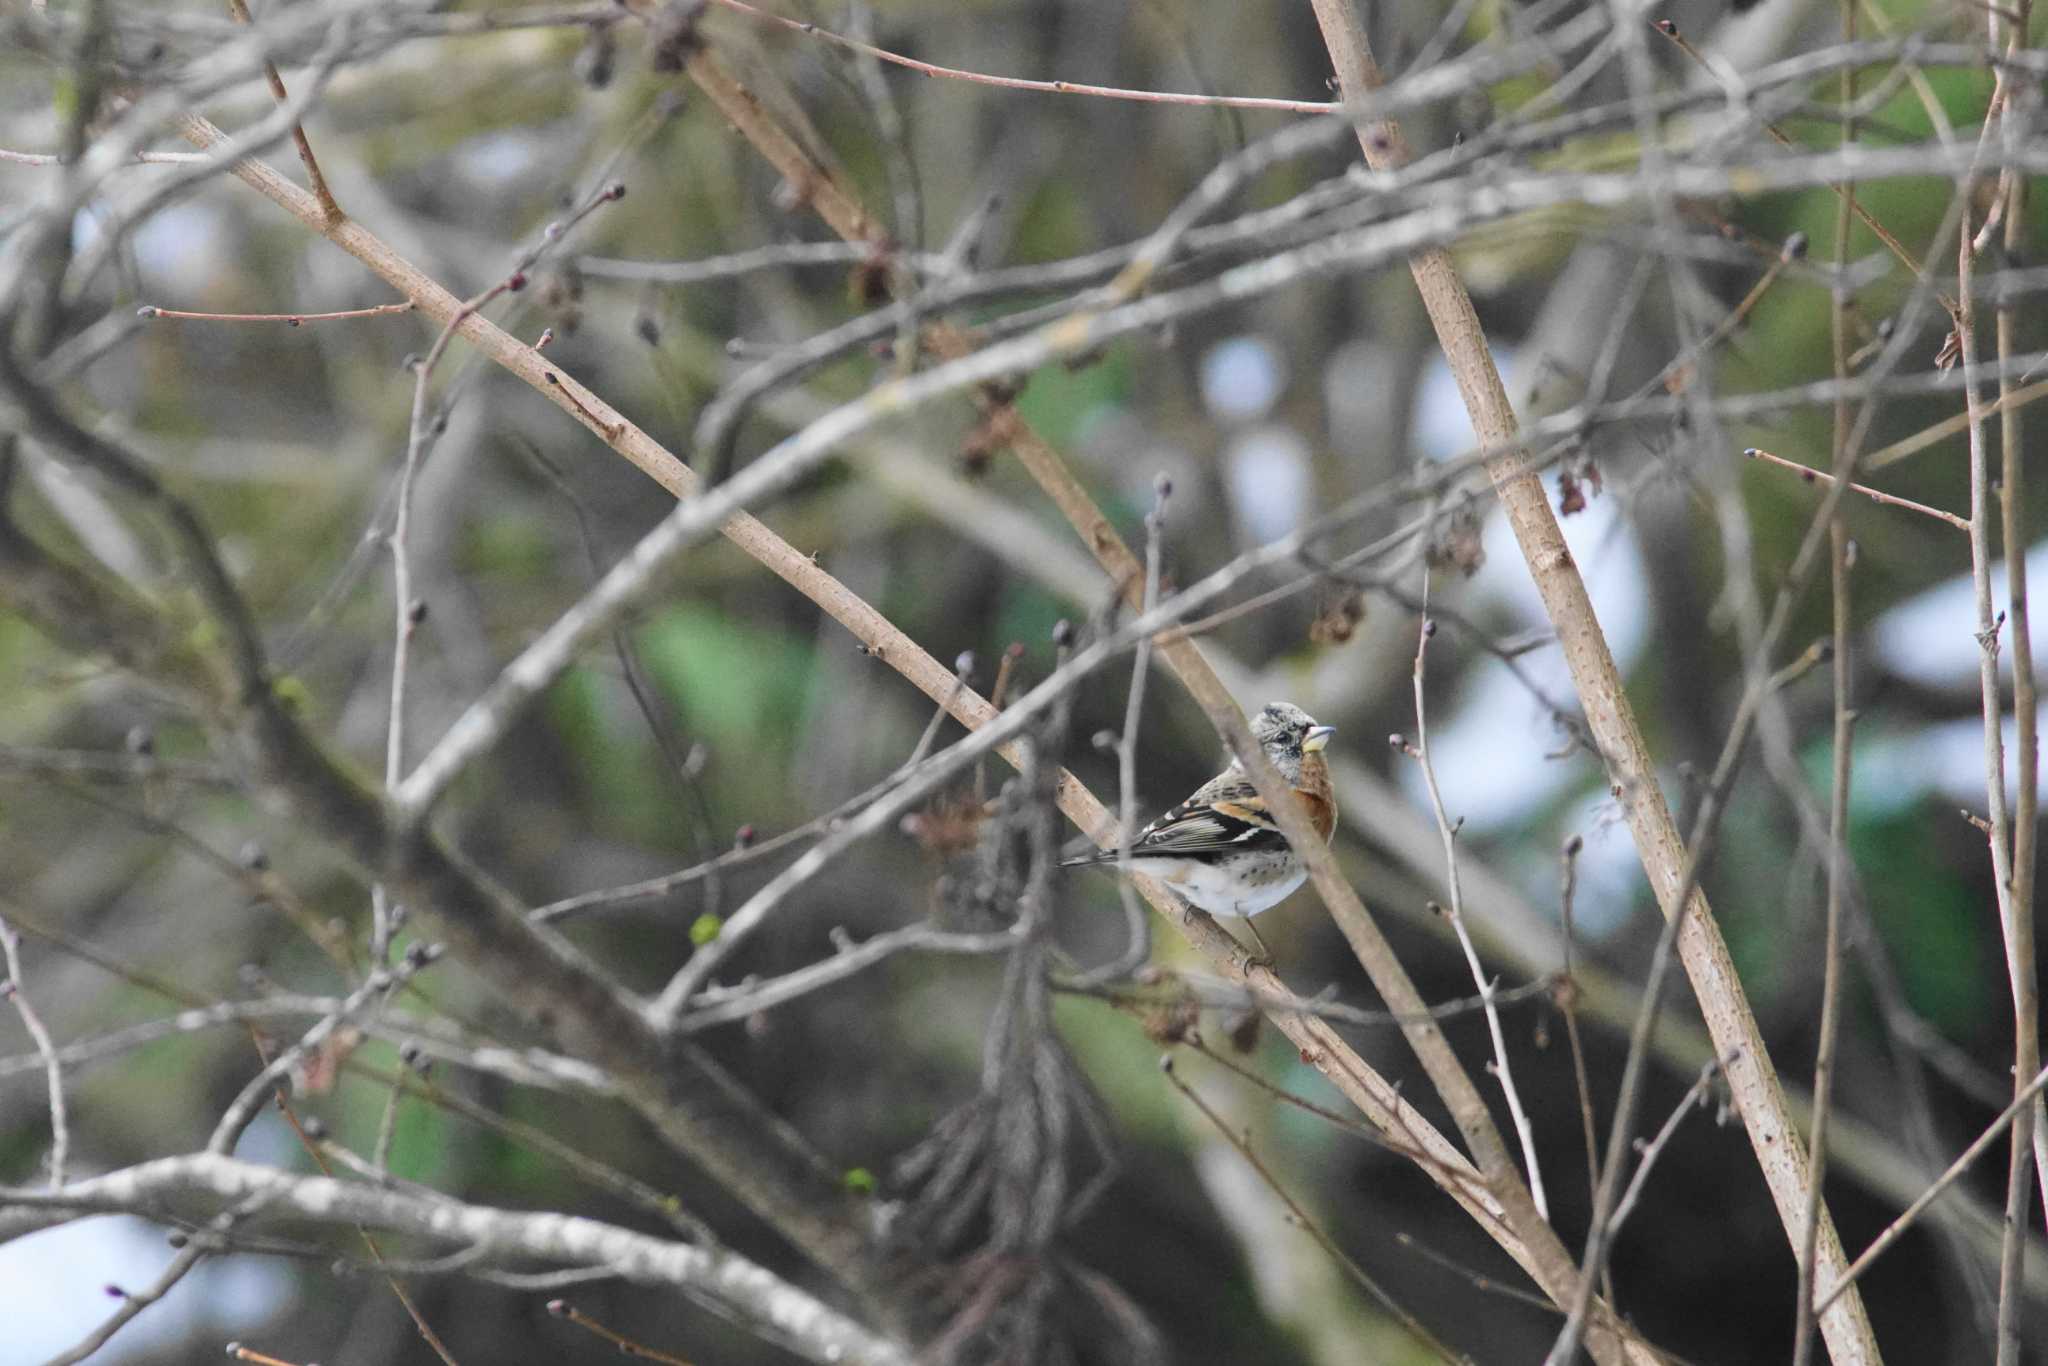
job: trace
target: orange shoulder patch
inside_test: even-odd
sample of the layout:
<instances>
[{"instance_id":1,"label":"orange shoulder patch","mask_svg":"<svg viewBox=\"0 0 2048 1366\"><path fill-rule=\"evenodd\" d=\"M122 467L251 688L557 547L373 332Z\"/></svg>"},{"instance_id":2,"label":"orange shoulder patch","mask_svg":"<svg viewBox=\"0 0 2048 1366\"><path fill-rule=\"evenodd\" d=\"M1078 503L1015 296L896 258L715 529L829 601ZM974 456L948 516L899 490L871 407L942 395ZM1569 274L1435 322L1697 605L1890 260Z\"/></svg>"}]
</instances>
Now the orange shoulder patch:
<instances>
[{"instance_id":1,"label":"orange shoulder patch","mask_svg":"<svg viewBox=\"0 0 2048 1366\"><path fill-rule=\"evenodd\" d=\"M1214 802L1212 809L1223 815L1249 824L1271 829L1274 824L1265 808L1264 803L1254 797L1242 802Z\"/></svg>"}]
</instances>

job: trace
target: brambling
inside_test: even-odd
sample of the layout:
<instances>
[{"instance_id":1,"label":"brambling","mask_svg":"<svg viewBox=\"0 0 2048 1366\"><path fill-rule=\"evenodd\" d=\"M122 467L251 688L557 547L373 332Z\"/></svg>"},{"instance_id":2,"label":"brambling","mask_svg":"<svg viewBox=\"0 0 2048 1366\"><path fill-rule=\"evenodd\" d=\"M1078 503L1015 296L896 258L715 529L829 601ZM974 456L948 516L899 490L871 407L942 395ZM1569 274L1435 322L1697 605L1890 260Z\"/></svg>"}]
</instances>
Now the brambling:
<instances>
[{"instance_id":1,"label":"brambling","mask_svg":"<svg viewBox=\"0 0 2048 1366\"><path fill-rule=\"evenodd\" d=\"M1234 758L1227 768L1133 836L1130 854L1134 870L1162 881L1194 906L1215 915L1249 918L1279 903L1300 886L1308 873L1240 764ZM1272 703L1263 708L1251 723L1252 735L1304 805L1314 830L1326 843L1336 826L1338 811L1323 751L1334 731L1289 703ZM1062 867L1115 865L1120 851L1113 847L1064 861Z\"/></svg>"}]
</instances>

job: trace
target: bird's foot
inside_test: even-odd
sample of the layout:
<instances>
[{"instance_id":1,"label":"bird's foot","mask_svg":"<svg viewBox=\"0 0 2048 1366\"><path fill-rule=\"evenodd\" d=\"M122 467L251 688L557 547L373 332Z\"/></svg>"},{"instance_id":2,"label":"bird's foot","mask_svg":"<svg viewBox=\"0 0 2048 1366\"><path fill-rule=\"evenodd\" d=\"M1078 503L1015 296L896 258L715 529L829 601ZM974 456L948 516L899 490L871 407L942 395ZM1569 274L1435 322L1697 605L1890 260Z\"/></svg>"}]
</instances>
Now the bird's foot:
<instances>
[{"instance_id":1,"label":"bird's foot","mask_svg":"<svg viewBox=\"0 0 2048 1366\"><path fill-rule=\"evenodd\" d=\"M1247 918L1242 921L1256 945L1256 952L1233 935L1241 956L1238 966L1240 972L1248 974L1255 970L1273 971L1276 961L1251 920Z\"/></svg>"}]
</instances>

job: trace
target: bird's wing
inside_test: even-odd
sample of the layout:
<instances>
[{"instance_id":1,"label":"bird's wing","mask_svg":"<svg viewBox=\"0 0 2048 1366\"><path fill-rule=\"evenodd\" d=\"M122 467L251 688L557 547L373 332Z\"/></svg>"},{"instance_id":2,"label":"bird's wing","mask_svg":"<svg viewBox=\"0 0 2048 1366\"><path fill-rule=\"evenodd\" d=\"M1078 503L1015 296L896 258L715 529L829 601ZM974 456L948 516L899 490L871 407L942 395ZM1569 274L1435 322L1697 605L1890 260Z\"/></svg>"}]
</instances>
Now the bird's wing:
<instances>
[{"instance_id":1,"label":"bird's wing","mask_svg":"<svg viewBox=\"0 0 2048 1366\"><path fill-rule=\"evenodd\" d=\"M1133 842L1133 857L1197 857L1228 852L1286 847L1286 840L1261 807L1231 802L1195 808L1174 808Z\"/></svg>"},{"instance_id":2,"label":"bird's wing","mask_svg":"<svg viewBox=\"0 0 2048 1366\"><path fill-rule=\"evenodd\" d=\"M1285 848L1286 842L1255 789L1241 774L1226 774L1210 783L1151 823L1133 840L1133 857L1189 857L1268 848Z\"/></svg>"},{"instance_id":3,"label":"bird's wing","mask_svg":"<svg viewBox=\"0 0 2048 1366\"><path fill-rule=\"evenodd\" d=\"M1248 777L1230 770L1207 784L1137 833L1132 842L1132 858L1198 858L1226 853L1269 850L1284 851L1290 846ZM1063 867L1115 863L1119 852L1113 847L1066 860Z\"/></svg>"}]
</instances>

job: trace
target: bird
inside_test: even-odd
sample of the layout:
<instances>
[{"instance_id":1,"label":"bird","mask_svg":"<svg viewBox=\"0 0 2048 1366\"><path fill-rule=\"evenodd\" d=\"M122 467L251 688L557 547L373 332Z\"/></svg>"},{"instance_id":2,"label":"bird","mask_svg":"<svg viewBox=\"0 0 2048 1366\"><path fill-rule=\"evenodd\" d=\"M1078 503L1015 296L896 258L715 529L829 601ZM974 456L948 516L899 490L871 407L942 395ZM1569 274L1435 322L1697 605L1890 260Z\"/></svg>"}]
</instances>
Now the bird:
<instances>
[{"instance_id":1,"label":"bird","mask_svg":"<svg viewBox=\"0 0 2048 1366\"><path fill-rule=\"evenodd\" d=\"M1308 872L1241 764L1234 757L1225 769L1132 836L1130 851L1131 869L1160 880L1193 905L1213 915L1243 918L1268 962L1270 957L1250 918L1278 904L1302 884ZM1278 701L1264 706L1251 723L1251 735L1303 804L1313 830L1327 843L1337 825L1338 809L1323 753L1336 728L1319 724L1298 706ZM1062 867L1118 865L1121 851L1115 846L1062 861Z\"/></svg>"}]
</instances>

